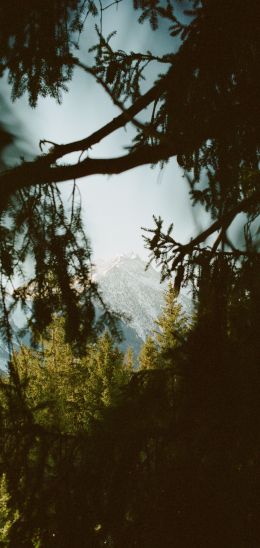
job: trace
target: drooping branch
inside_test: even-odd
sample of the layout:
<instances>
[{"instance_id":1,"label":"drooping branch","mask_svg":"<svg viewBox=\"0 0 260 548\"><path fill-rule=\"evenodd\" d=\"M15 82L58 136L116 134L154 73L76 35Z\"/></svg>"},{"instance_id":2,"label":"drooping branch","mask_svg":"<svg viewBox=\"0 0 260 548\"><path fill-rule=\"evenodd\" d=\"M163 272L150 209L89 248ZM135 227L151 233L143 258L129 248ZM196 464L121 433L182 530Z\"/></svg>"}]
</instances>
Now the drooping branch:
<instances>
[{"instance_id":1,"label":"drooping branch","mask_svg":"<svg viewBox=\"0 0 260 548\"><path fill-rule=\"evenodd\" d=\"M107 175L118 174L142 165L150 164L165 160L177 153L167 145L159 145L157 146L145 146L133 152L119 157L106 159L96 159L88 158L74 165L49 165L46 161L46 157L42 157L33 162L27 162L18 167L5 172L0 176L1 206L1 210L5 207L10 196L18 190L29 187L52 182L63 182L69 180L73 180L92 175L99 174Z\"/></svg>"},{"instance_id":2,"label":"drooping branch","mask_svg":"<svg viewBox=\"0 0 260 548\"><path fill-rule=\"evenodd\" d=\"M162 94L166 88L168 76L166 75L146 93L141 97L132 105L116 117L99 129L84 139L65 144L58 144L52 143L53 147L48 154L42 154L32 162L25 162L21 165L4 172L0 176L1 206L2 211L7 203L9 198L13 193L22 188L50 182L60 182L72 179L75 179L94 174L116 174L138 166L165 160L179 151L172 152L167 144L155 147L143 146L139 150L117 158L107 159L87 159L74 165L59 166L55 164L57 160L70 153L87 150L104 139L115 131L123 127L134 119L135 115L145 109L148 105ZM48 142L43 140L41 143Z\"/></svg>"}]
</instances>

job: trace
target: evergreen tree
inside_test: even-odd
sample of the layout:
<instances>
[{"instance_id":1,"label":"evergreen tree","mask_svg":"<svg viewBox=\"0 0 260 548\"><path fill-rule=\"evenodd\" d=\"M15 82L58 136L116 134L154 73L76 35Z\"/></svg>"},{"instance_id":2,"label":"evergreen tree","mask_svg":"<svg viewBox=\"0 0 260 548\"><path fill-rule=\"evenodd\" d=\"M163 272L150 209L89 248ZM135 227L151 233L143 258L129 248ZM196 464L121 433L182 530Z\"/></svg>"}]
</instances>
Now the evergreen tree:
<instances>
[{"instance_id":1,"label":"evergreen tree","mask_svg":"<svg viewBox=\"0 0 260 548\"><path fill-rule=\"evenodd\" d=\"M89 398L90 413L96 419L102 417L102 413L105 408L115 405L120 395L122 387L129 381L131 371L124 362L124 356L114 344L113 340L110 334L106 331L99 339L97 343L91 347L85 359L86 366L88 370L88 377L86 385L86 393Z\"/></svg>"},{"instance_id":2,"label":"evergreen tree","mask_svg":"<svg viewBox=\"0 0 260 548\"><path fill-rule=\"evenodd\" d=\"M24 389L24 393L28 407L33 410L34 418L38 423L56 429L60 432L73 432L86 431L93 420L101 418L103 409L114 404L119 396L121 387L129 381L130 369L124 364L124 357L115 344L110 334L106 332L100 337L96 343L88 346L86 355L80 358L75 357L69 345L65 340L64 321L57 318L48 329L47 338L42 338L40 351L24 347L15 355L14 366L20 382Z\"/></svg>"},{"instance_id":3,"label":"evergreen tree","mask_svg":"<svg viewBox=\"0 0 260 548\"><path fill-rule=\"evenodd\" d=\"M155 332L156 339L159 349L159 361L164 364L165 367L174 365L174 360L184 344L188 330L188 321L182 310L182 306L178 301L178 295L172 283L170 283L167 291L165 294L165 304L163 308L162 313L155 322L158 328Z\"/></svg>"},{"instance_id":4,"label":"evergreen tree","mask_svg":"<svg viewBox=\"0 0 260 548\"><path fill-rule=\"evenodd\" d=\"M10 507L10 497L7 486L6 475L2 474L0 481L0 545L4 547L10 546L9 539L9 532L13 524L17 520L19 515L17 511L13 511Z\"/></svg>"},{"instance_id":5,"label":"evergreen tree","mask_svg":"<svg viewBox=\"0 0 260 548\"><path fill-rule=\"evenodd\" d=\"M81 360L74 357L70 345L65 342L64 321L57 318L48 329L47 336L42 338L38 349L23 347L14 355L14 368L21 384L26 402L29 408L33 410L34 418L37 423L49 428L55 429L60 432L71 432L79 430L83 420L83 408L79 406L80 400L79 389L84 387L84 372Z\"/></svg>"},{"instance_id":6,"label":"evergreen tree","mask_svg":"<svg viewBox=\"0 0 260 548\"><path fill-rule=\"evenodd\" d=\"M1 416L2 420L1 439L1 471L5 474L10 490L8 501L11 510L7 512L7 499L3 490L3 521L4 533L11 546L34 546L34 542L40 546L61 546L84 545L86 535L95 542L95 520L101 519L104 494L107 480L102 471L106 466L104 460L106 451L110 451L111 416L120 403L132 373L124 361L124 357L115 344L110 334L106 332L94 343L89 345L85 356L76 359L65 340L64 321L57 317L49 328L46 338L42 338L40 348L34 350L23 346L14 356L9 368L9 375L5 376L1 385ZM89 489L85 493L85 483Z\"/></svg>"},{"instance_id":7,"label":"evergreen tree","mask_svg":"<svg viewBox=\"0 0 260 548\"><path fill-rule=\"evenodd\" d=\"M139 366L141 370L151 369L154 368L158 368L159 366L159 351L158 346L152 336L148 335L140 351L139 358Z\"/></svg>"},{"instance_id":8,"label":"evergreen tree","mask_svg":"<svg viewBox=\"0 0 260 548\"><path fill-rule=\"evenodd\" d=\"M139 362L141 369L151 369L173 367L180 361L180 353L186 339L189 327L188 320L183 313L181 304L178 301L178 295L172 283L170 283L168 289L165 293L165 303L161 314L155 322L157 329L154 329L153 336L148 336L141 350L139 357Z\"/></svg>"},{"instance_id":9,"label":"evergreen tree","mask_svg":"<svg viewBox=\"0 0 260 548\"><path fill-rule=\"evenodd\" d=\"M133 372L133 371L135 364L135 360L133 348L130 345L125 352L124 360L124 364L126 368L127 371Z\"/></svg>"}]
</instances>

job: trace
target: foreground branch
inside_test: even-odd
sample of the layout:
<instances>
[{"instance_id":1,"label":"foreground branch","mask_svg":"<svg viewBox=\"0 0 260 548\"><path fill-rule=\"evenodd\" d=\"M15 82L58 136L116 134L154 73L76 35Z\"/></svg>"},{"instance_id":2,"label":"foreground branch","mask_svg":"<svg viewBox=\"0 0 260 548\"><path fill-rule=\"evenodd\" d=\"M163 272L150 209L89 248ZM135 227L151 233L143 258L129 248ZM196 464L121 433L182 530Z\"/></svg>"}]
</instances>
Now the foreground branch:
<instances>
[{"instance_id":1,"label":"foreground branch","mask_svg":"<svg viewBox=\"0 0 260 548\"><path fill-rule=\"evenodd\" d=\"M158 83L142 96L130 107L124 111L101 128L86 138L63 145L55 145L51 152L45 157L45 162L52 163L67 154L80 151L86 150L98 143L115 131L123 127L128 123L133 120L134 116L140 112L161 95L166 88L166 84L168 79L166 75Z\"/></svg>"},{"instance_id":2,"label":"foreground branch","mask_svg":"<svg viewBox=\"0 0 260 548\"><path fill-rule=\"evenodd\" d=\"M0 176L1 205L1 209L4 209L10 196L18 190L28 187L53 182L62 182L92 175L100 174L107 175L118 174L142 165L150 164L165 160L177 153L168 146L145 146L129 154L111 159L94 159L88 158L74 165L52 166L45 163L45 156L33 162L27 162L18 167L5 172Z\"/></svg>"},{"instance_id":3,"label":"foreground branch","mask_svg":"<svg viewBox=\"0 0 260 548\"><path fill-rule=\"evenodd\" d=\"M259 204L260 198L260 192L258 191L250 196L242 200L231 210L225 214L194 238L190 240L187 244L182 244L174 239L169 232L166 234L161 231L162 222L161 218L155 219L157 227L153 230L147 230L154 235L151 237L144 237L146 248L150 250L156 258L161 260L161 264L166 264L167 275L171 272L175 270L178 265L183 263L185 256L192 254L194 250L197 250L202 243L206 241L208 237L218 231L221 231L216 241L219 244L225 237L226 230L231 224L237 215L242 212L249 213L251 209ZM213 254L216 251L214 243L212 250ZM172 264L171 265L169 270L168 263ZM241 253L237 250L238 255Z\"/></svg>"},{"instance_id":4,"label":"foreground branch","mask_svg":"<svg viewBox=\"0 0 260 548\"><path fill-rule=\"evenodd\" d=\"M55 165L57 160L70 153L87 150L101 141L115 131L133 120L134 116L144 109L153 101L160 96L166 87L168 77L164 76L157 84L141 97L130 107L124 111L101 128L84 139L61 145L55 144L49 153L38 157L34 162L26 162L19 166L2 173L0 176L0 186L1 196L0 209L4 209L10 196L18 190L23 188L45 183L66 181L72 179L77 179L86 176L96 174L115 174L143 165L165 160L178 152L172 152L168 146L164 144L156 147L143 147L138 150L127 155L112 159L87 159L74 165L60 166Z\"/></svg>"},{"instance_id":5,"label":"foreground branch","mask_svg":"<svg viewBox=\"0 0 260 548\"><path fill-rule=\"evenodd\" d=\"M133 117L129 116L128 110L120 100L115 97L109 86L98 74L93 68L88 66L84 64L76 58L73 58L75 66L76 66L84 70L88 74L94 77L97 83L102 86L103 89L113 102L116 107L120 109L121 112L126 113L129 122L139 129L143 130L145 126L140 122Z\"/></svg>"}]
</instances>

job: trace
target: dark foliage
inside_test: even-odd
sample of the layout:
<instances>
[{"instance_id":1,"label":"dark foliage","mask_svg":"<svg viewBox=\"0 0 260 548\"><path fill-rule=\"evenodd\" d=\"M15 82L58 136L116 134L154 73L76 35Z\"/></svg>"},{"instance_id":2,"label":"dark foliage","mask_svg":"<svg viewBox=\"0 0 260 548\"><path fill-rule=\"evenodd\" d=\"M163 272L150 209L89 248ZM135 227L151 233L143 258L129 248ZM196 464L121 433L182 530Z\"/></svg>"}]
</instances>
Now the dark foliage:
<instances>
[{"instance_id":1,"label":"dark foliage","mask_svg":"<svg viewBox=\"0 0 260 548\"><path fill-rule=\"evenodd\" d=\"M16 0L7 5L2 4L0 8L0 44L1 72L8 70L9 82L12 86L12 95L13 99L21 96L24 92L28 92L31 106L35 106L39 95L45 96L50 95L60 102L62 92L67 90L66 83L71 79L73 67L70 57L70 53L76 40L76 34L82 30L82 22L88 10L96 14L94 2L78 0L47 0L43 2L35 0L28 0L22 3Z\"/></svg>"},{"instance_id":2,"label":"dark foliage","mask_svg":"<svg viewBox=\"0 0 260 548\"><path fill-rule=\"evenodd\" d=\"M39 546L57 546L66 548L72 546L100 547L105 544L116 547L131 546L157 547L166 546L208 548L233 545L239 548L258 546L260 538L258 514L260 473L259 466L259 365L260 349L258 340L259 310L256 304L259 299L259 269L249 262L235 280L228 264L216 264L214 279L210 280L206 271L200 281L200 295L195 320L176 362L176 352L171 365L167 355L167 366L134 373L114 406L108 407L101 420L92 422L91 429L70 434L41 426L37 420L37 409L26 403L26 385L20 383L16 368L10 369L10 383L2 386L3 448L0 465L8 474L8 483L14 507L19 509L20 517L11 529L11 546L33 546L32 539L38 537Z\"/></svg>"},{"instance_id":3,"label":"dark foliage","mask_svg":"<svg viewBox=\"0 0 260 548\"><path fill-rule=\"evenodd\" d=\"M105 323L111 326L112 332L116 332L116 316L113 317L105 305L92 277L91 250L82 225L80 203L77 198L77 189L74 184L71 211L66 211L61 198L60 192L56 185L52 184L21 191L14 196L8 208L2 216L1 233L1 334L12 349L11 315L18 305L22 307L28 322L21 331L21 335L30 328L35 343L51 321L54 314L62 314L66 320L65 325L67 340L73 345L76 353L84 351L87 339L97 336ZM95 306L100 303L104 311L97 321L95 315ZM32 272L31 276L24 274L28 265Z\"/></svg>"}]
</instances>

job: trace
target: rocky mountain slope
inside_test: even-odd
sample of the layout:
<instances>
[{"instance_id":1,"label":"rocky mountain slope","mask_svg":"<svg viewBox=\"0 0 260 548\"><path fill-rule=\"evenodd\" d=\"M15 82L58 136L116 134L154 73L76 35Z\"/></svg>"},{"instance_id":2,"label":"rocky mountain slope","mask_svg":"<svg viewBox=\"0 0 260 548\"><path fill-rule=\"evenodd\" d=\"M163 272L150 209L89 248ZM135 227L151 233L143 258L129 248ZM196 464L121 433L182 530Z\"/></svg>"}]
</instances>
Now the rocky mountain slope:
<instances>
[{"instance_id":1,"label":"rocky mountain slope","mask_svg":"<svg viewBox=\"0 0 260 548\"><path fill-rule=\"evenodd\" d=\"M146 336L153 328L155 319L160 313L164 298L165 284L160 284L160 275L155 269L151 267L145 272L146 263L140 259L137 255L122 255L114 259L109 263L97 264L95 277L99 285L105 301L110 305L111 309L117 312L125 314L129 319L124 322L133 329L141 340L145 340Z\"/></svg>"},{"instance_id":2,"label":"rocky mountain slope","mask_svg":"<svg viewBox=\"0 0 260 548\"><path fill-rule=\"evenodd\" d=\"M160 273L151 266L145 271L146 264L138 255L134 254L129 255L121 255L108 262L97 262L96 267L95 278L98 283L103 295L105 301L114 311L125 314L129 319L122 322L122 328L126 338L125 346L132 345L136 353L138 353L141 345L151 331L155 328L154 321L161 313L164 302L164 295L167 288L167 283L160 284ZM186 312L190 313L191 309L191 301L185 296L181 296L180 300L183 307Z\"/></svg>"}]
</instances>

